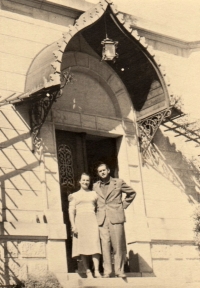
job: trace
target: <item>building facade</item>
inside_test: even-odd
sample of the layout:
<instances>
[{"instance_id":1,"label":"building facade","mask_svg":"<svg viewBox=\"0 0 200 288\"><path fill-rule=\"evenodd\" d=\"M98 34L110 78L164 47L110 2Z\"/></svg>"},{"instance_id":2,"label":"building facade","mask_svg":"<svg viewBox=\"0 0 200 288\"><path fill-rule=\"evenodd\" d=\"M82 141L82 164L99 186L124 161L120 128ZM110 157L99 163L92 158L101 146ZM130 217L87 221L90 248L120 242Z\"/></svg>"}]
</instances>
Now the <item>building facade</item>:
<instances>
[{"instance_id":1,"label":"building facade","mask_svg":"<svg viewBox=\"0 0 200 288\"><path fill-rule=\"evenodd\" d=\"M175 88L180 80L181 72L169 63L185 61L185 66L191 54L198 50L198 44L192 45L136 27L128 20L128 15L118 12L114 4L103 0L96 5L81 0L73 1L13 1L1 0L1 44L0 117L0 149L1 233L1 284L8 283L26 278L27 274L42 274L49 270L55 272L57 276L73 273L78 269L78 263L71 258L71 240L68 213L68 195L78 189L77 182L80 172L87 171L95 178L94 168L97 161L106 161L110 167L112 176L120 177L135 188L138 196L126 211L127 271L160 277L182 277L182 271L185 270L184 282L188 279L199 280L200 259L198 250L194 243L194 238L192 213L199 200L199 195L195 187L198 183L199 170L192 160L199 152L198 147L194 149L195 143L186 143L184 135L180 136L177 141L171 121L182 115L181 111L174 106L174 96L167 76L171 76ZM108 37L118 42L116 61L102 61L102 41ZM162 61L169 66L169 75L163 67Z\"/></svg>"}]
</instances>

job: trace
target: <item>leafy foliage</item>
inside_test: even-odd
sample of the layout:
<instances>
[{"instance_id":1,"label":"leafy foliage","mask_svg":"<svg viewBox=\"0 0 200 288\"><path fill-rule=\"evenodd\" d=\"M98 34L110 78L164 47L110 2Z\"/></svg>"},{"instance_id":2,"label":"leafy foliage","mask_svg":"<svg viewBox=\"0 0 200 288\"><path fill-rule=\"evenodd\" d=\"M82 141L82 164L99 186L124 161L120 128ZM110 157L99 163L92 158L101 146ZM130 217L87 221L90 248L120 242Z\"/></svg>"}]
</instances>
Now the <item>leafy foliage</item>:
<instances>
[{"instance_id":1,"label":"leafy foliage","mask_svg":"<svg viewBox=\"0 0 200 288\"><path fill-rule=\"evenodd\" d=\"M195 238L196 246L197 244L200 250L200 205L198 205L194 212L194 218L193 216L195 225L194 230L195 234Z\"/></svg>"},{"instance_id":2,"label":"leafy foliage","mask_svg":"<svg viewBox=\"0 0 200 288\"><path fill-rule=\"evenodd\" d=\"M22 281L23 286L21 287L30 288L63 288L54 274L50 272L49 272L44 275L39 276L35 275L28 275L27 279Z\"/></svg>"}]
</instances>

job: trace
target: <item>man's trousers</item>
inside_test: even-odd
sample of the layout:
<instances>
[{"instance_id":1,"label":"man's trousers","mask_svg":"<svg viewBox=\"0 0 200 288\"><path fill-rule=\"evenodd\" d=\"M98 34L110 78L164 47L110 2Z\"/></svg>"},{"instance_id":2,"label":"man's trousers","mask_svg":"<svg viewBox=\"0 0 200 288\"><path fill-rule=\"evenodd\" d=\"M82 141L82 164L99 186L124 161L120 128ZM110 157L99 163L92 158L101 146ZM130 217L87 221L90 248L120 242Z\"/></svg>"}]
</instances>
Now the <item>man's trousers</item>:
<instances>
[{"instance_id":1,"label":"man's trousers","mask_svg":"<svg viewBox=\"0 0 200 288\"><path fill-rule=\"evenodd\" d=\"M116 224L112 224L108 218L109 217L105 217L104 223L100 226L99 227L101 243L102 247L103 263L104 271L104 275L111 274L112 270L111 251L111 244L113 249L114 254L115 270L115 275L119 274L124 273L124 265L126 254L126 244L125 239L124 224L122 223Z\"/></svg>"}]
</instances>

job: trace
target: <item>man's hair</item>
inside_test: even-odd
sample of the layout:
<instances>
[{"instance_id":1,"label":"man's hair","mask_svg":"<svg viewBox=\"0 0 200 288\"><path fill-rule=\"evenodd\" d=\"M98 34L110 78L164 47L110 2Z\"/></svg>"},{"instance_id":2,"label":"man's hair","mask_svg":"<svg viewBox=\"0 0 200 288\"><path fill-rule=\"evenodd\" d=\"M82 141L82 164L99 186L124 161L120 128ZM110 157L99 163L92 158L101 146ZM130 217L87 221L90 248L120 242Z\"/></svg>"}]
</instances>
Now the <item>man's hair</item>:
<instances>
[{"instance_id":1,"label":"man's hair","mask_svg":"<svg viewBox=\"0 0 200 288\"><path fill-rule=\"evenodd\" d=\"M110 169L108 165L104 162L99 162L98 164L97 162L96 168L96 172L98 172L98 168L103 165L107 166L106 167L106 169Z\"/></svg>"}]
</instances>

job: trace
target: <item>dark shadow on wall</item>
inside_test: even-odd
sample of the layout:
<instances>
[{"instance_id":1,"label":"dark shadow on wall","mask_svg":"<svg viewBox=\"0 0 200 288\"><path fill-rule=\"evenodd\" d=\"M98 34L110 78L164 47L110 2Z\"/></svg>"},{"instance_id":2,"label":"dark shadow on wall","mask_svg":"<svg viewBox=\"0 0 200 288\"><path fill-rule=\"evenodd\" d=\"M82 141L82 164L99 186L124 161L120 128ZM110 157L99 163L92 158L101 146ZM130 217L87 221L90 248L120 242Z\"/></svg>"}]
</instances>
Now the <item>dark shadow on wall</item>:
<instances>
[{"instance_id":1,"label":"dark shadow on wall","mask_svg":"<svg viewBox=\"0 0 200 288\"><path fill-rule=\"evenodd\" d=\"M127 260L125 263L125 269L124 269L126 273L151 273L152 276L153 274L153 270L145 260L140 254L133 252L135 251L131 249L128 254L127 256ZM142 275L143 274L139 275L142 276ZM142 270L141 268L142 266Z\"/></svg>"},{"instance_id":2,"label":"dark shadow on wall","mask_svg":"<svg viewBox=\"0 0 200 288\"><path fill-rule=\"evenodd\" d=\"M125 271L128 272L140 272L139 261L139 257L138 253L134 253L132 249L131 251L130 249L128 257L127 261L128 260L125 265Z\"/></svg>"},{"instance_id":3,"label":"dark shadow on wall","mask_svg":"<svg viewBox=\"0 0 200 288\"><path fill-rule=\"evenodd\" d=\"M0 112L4 123L1 123L0 136L1 141L0 146L0 190L1 198L0 243L0 285L9 285L15 283L20 283L21 275L27 273L27 264L20 251L20 244L23 240L16 240L18 235L18 223L20 222L17 212L26 209L25 203L30 203L29 195L36 205L37 205L44 179L41 178L39 173L43 150L34 154L32 152L32 148L30 144L30 135L29 128L22 116L11 109L8 114L2 109ZM31 223L43 223L43 224L48 222L47 216L44 213L43 208L34 207L35 211L36 215L31 214L33 218ZM46 172L50 174L50 177L54 178L54 181L58 181L55 177L54 173L46 167ZM47 191L52 188L47 186ZM23 127L20 131L19 127Z\"/></svg>"},{"instance_id":4,"label":"dark shadow on wall","mask_svg":"<svg viewBox=\"0 0 200 288\"><path fill-rule=\"evenodd\" d=\"M17 268L21 267L16 256L19 252L18 248L15 243L15 241L12 242L12 240L10 241L7 240L2 238L0 241L0 248L1 252L0 263L0 286L3 285L10 285L14 279L15 284L20 284L20 281L17 274L12 268L13 267ZM8 222L6 220L6 211L5 206L6 200L4 190L6 189L4 188L5 184L4 181L0 181L2 196L1 202L2 200L2 213L1 218L2 216L1 229L1 235L4 237L9 235L8 231L6 230L4 226L4 222ZM11 222L9 223L15 227L15 226ZM10 246L12 245L13 247ZM15 251L14 253L12 252Z\"/></svg>"},{"instance_id":5,"label":"dark shadow on wall","mask_svg":"<svg viewBox=\"0 0 200 288\"><path fill-rule=\"evenodd\" d=\"M196 187L200 180L200 176L198 168L194 165L193 161L188 159L182 152L177 150L176 145L170 141L169 137L163 135L163 134L159 129L154 137L153 144L150 144L147 153L146 151L144 162L146 167L151 167L154 169L182 191L188 196L188 202L193 203L200 202L200 194L197 192Z\"/></svg>"}]
</instances>

